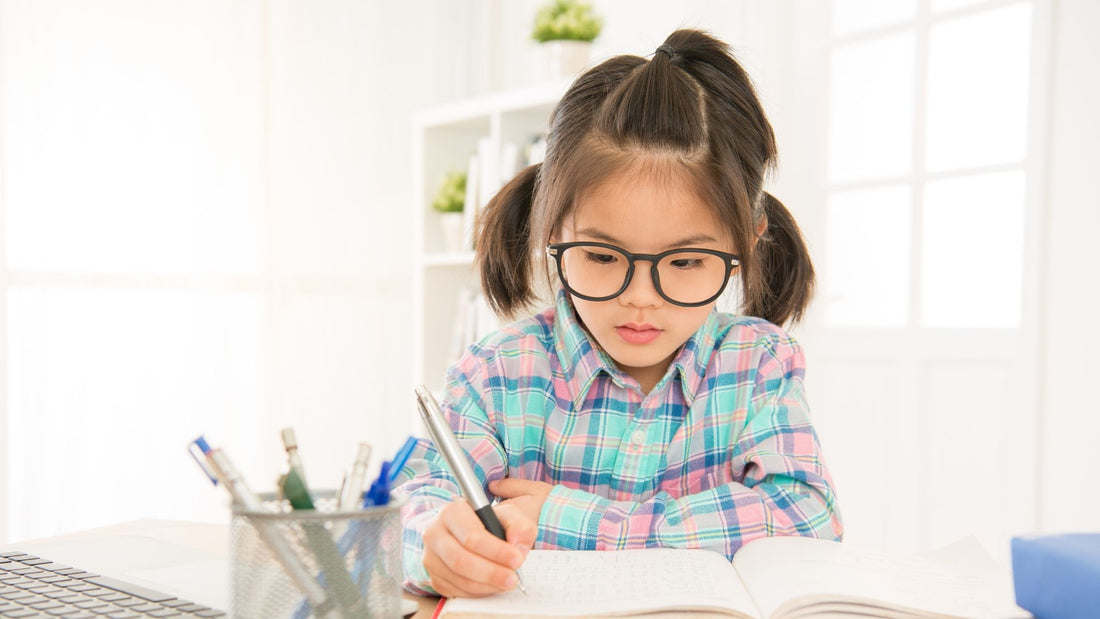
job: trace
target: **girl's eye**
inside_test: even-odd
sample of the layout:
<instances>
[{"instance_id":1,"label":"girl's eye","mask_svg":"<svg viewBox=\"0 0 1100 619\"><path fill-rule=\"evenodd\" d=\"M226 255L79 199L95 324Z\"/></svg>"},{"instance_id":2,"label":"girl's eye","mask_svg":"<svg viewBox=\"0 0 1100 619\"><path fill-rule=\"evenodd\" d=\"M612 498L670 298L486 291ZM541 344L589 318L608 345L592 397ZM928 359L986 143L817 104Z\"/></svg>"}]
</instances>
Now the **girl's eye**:
<instances>
[{"instance_id":1,"label":"girl's eye","mask_svg":"<svg viewBox=\"0 0 1100 619\"><path fill-rule=\"evenodd\" d=\"M671 261L672 266L677 269L692 269L702 267L702 260L700 259L680 258L682 259L675 259Z\"/></svg>"},{"instance_id":2,"label":"girl's eye","mask_svg":"<svg viewBox=\"0 0 1100 619\"><path fill-rule=\"evenodd\" d=\"M593 262L599 264L613 264L617 259L615 255L609 254L598 253L591 251L586 251L586 261Z\"/></svg>"}]
</instances>

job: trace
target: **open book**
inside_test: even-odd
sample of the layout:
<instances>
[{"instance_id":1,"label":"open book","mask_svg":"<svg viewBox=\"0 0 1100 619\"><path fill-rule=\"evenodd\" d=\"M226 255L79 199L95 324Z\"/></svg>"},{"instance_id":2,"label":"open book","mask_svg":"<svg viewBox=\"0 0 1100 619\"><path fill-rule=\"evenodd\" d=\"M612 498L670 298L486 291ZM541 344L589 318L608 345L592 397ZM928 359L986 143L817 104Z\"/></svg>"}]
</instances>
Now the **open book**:
<instances>
[{"instance_id":1,"label":"open book","mask_svg":"<svg viewBox=\"0 0 1100 619\"><path fill-rule=\"evenodd\" d=\"M755 619L775 619L811 616L892 617L1031 617L1015 605L1010 574L986 567L966 567L950 562L876 552L837 542L795 537L773 537L756 540L742 547L731 564L723 555L705 550L655 549L601 552L591 551L531 551L522 569L528 595L515 590L480 599L450 599L444 605L441 617L503 616L551 617L572 616L608 616L661 612L699 611Z\"/></svg>"}]
</instances>

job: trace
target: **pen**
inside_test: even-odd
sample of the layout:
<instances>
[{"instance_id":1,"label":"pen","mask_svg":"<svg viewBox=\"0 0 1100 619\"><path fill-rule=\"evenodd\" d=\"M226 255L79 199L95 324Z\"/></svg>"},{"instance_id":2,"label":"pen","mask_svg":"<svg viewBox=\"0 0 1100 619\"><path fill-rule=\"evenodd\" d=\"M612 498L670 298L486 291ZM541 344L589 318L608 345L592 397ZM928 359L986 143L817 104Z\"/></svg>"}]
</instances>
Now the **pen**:
<instances>
[{"instance_id":1,"label":"pen","mask_svg":"<svg viewBox=\"0 0 1100 619\"><path fill-rule=\"evenodd\" d=\"M366 613L364 602L358 594L358 590L347 570L343 556L322 522L310 521L303 521L301 525L307 539L309 548L314 555L324 574L326 584L335 595L337 601L346 618L359 617ZM294 510L315 510L315 506L307 486L295 469L291 468L283 479L281 489L283 497L289 502Z\"/></svg>"},{"instance_id":2,"label":"pen","mask_svg":"<svg viewBox=\"0 0 1100 619\"><path fill-rule=\"evenodd\" d=\"M425 386L421 385L415 391L421 416L435 445L449 465L465 498L489 532L502 540L506 540L505 532L469 463L467 454L462 450L449 426L443 417L435 398ZM526 595L525 587L520 573L517 568L516 573L519 589Z\"/></svg>"},{"instance_id":3,"label":"pen","mask_svg":"<svg viewBox=\"0 0 1100 619\"><path fill-rule=\"evenodd\" d=\"M298 451L298 446L295 433L292 428L288 427L281 430L282 441L286 451L290 468L295 469L304 483L306 478L301 457Z\"/></svg>"},{"instance_id":4,"label":"pen","mask_svg":"<svg viewBox=\"0 0 1100 619\"><path fill-rule=\"evenodd\" d=\"M312 578L298 559L288 542L271 523L260 521L252 521L256 531L269 548L295 584L301 589L317 612L318 616L325 617L331 615L335 616L334 602L327 597L323 589ZM263 511L262 501L254 494L226 456L220 449L210 449L205 440L201 437L192 444L203 452L209 465L209 471L227 490L235 501L251 512Z\"/></svg>"},{"instance_id":5,"label":"pen","mask_svg":"<svg viewBox=\"0 0 1100 619\"><path fill-rule=\"evenodd\" d=\"M340 510L348 510L358 507L367 479L366 474L372 447L366 443L360 443L358 448L356 457L345 479L341 489L338 506Z\"/></svg>"},{"instance_id":6,"label":"pen","mask_svg":"<svg viewBox=\"0 0 1100 619\"><path fill-rule=\"evenodd\" d=\"M388 473L388 483L392 486L401 470L405 465L414 448L417 446L417 438L410 436L406 441L395 457L392 461Z\"/></svg>"}]
</instances>

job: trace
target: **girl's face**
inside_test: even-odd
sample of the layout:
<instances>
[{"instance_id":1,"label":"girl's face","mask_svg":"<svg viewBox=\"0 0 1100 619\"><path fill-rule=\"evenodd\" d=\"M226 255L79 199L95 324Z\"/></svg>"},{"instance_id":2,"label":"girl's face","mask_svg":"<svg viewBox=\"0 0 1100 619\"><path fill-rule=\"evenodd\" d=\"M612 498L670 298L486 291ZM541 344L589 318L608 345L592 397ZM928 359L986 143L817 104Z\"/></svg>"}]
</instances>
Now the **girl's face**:
<instances>
[{"instance_id":1,"label":"girl's face","mask_svg":"<svg viewBox=\"0 0 1100 619\"><path fill-rule=\"evenodd\" d=\"M611 244L632 253L655 254L673 249L695 248L734 252L731 241L710 207L700 200L687 181L674 174L653 174L643 168L615 174L582 195L575 206L572 216L565 220L555 242L597 242ZM716 302L697 307L683 307L667 302L655 289L649 262L638 261L628 287L617 297L604 301L590 301L570 296L583 324L620 369L637 380L646 394L661 378L680 348L707 318ZM597 254L593 259L599 261L608 259Z\"/></svg>"}]
</instances>

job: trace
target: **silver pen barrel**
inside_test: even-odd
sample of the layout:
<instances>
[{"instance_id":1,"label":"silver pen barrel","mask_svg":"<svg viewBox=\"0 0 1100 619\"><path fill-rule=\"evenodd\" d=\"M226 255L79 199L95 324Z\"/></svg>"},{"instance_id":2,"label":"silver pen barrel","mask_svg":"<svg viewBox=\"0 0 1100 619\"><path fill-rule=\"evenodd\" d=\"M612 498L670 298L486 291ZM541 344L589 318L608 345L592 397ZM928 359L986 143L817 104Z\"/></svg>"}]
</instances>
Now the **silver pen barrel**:
<instances>
[{"instance_id":1,"label":"silver pen barrel","mask_svg":"<svg viewBox=\"0 0 1100 619\"><path fill-rule=\"evenodd\" d=\"M418 385L415 389L420 414L436 447L450 465L453 473L464 496L475 511L489 505L489 501L469 462L467 455L462 449L445 419L434 397L426 387Z\"/></svg>"}]
</instances>

